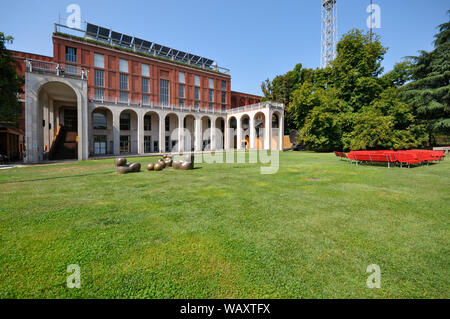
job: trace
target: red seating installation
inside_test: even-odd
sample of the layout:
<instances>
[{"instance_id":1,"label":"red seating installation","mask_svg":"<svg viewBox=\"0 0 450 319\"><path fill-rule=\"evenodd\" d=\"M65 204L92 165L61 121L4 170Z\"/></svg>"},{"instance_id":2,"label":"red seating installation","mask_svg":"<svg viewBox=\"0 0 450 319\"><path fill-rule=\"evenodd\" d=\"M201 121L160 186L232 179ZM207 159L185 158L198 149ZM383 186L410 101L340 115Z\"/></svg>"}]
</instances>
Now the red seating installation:
<instances>
[{"instance_id":1,"label":"red seating installation","mask_svg":"<svg viewBox=\"0 0 450 319\"><path fill-rule=\"evenodd\" d=\"M427 164L434 162L443 160L445 158L444 151L415 150L398 151L386 150L379 150L377 151L352 151L348 154L336 151L334 152L337 157L349 159L352 163L354 160L357 166L360 163L387 163L388 167L398 164L402 167L404 165L408 165L408 167L413 164Z\"/></svg>"}]
</instances>

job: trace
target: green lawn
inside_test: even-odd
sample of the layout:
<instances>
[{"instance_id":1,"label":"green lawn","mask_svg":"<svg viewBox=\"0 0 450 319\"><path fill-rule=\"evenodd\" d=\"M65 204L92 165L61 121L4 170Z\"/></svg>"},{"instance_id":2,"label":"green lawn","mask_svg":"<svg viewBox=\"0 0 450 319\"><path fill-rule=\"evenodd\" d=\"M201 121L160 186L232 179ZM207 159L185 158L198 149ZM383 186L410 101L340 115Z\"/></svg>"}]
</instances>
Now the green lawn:
<instances>
[{"instance_id":1,"label":"green lawn","mask_svg":"<svg viewBox=\"0 0 450 319\"><path fill-rule=\"evenodd\" d=\"M356 167L329 154L288 152L280 154L280 169L276 175L261 175L259 164L198 164L199 169L184 171L143 172L125 175L116 175L112 159L27 167L0 170L0 298L278 298L450 298L450 251L449 247L450 193L450 160L433 165L408 169L366 165ZM366 285L368 264L378 264L382 270L381 289L369 289ZM78 264L81 268L81 289L68 289L66 284L68 264ZM156 158L140 158L142 166Z\"/></svg>"}]
</instances>

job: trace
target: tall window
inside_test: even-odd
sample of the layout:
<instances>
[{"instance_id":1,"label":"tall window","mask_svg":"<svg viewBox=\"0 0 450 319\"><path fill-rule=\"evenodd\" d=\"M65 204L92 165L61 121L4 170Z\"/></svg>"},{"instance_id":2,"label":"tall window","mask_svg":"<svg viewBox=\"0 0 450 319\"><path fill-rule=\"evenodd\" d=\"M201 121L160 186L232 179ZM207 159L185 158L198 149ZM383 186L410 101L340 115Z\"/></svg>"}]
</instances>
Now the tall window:
<instances>
[{"instance_id":1,"label":"tall window","mask_svg":"<svg viewBox=\"0 0 450 319\"><path fill-rule=\"evenodd\" d=\"M128 97L128 92L120 92L120 102L124 103L128 103L129 102Z\"/></svg>"},{"instance_id":2,"label":"tall window","mask_svg":"<svg viewBox=\"0 0 450 319\"><path fill-rule=\"evenodd\" d=\"M149 85L149 79L147 78L142 78L142 92L145 93L149 93L150 90Z\"/></svg>"},{"instance_id":3,"label":"tall window","mask_svg":"<svg viewBox=\"0 0 450 319\"><path fill-rule=\"evenodd\" d=\"M151 115L145 115L144 118L144 131L151 131L152 127L151 129Z\"/></svg>"},{"instance_id":4,"label":"tall window","mask_svg":"<svg viewBox=\"0 0 450 319\"><path fill-rule=\"evenodd\" d=\"M145 64L142 64L141 66L141 70L142 76L144 76L149 77L150 75L149 69L149 65Z\"/></svg>"},{"instance_id":5,"label":"tall window","mask_svg":"<svg viewBox=\"0 0 450 319\"><path fill-rule=\"evenodd\" d=\"M130 151L130 136L121 135L120 138L120 153L129 153Z\"/></svg>"},{"instance_id":6,"label":"tall window","mask_svg":"<svg viewBox=\"0 0 450 319\"><path fill-rule=\"evenodd\" d=\"M128 90L128 75L124 74L120 74L120 90Z\"/></svg>"},{"instance_id":7,"label":"tall window","mask_svg":"<svg viewBox=\"0 0 450 319\"><path fill-rule=\"evenodd\" d=\"M130 130L130 113L128 113L122 112L120 115L120 130Z\"/></svg>"},{"instance_id":8,"label":"tall window","mask_svg":"<svg viewBox=\"0 0 450 319\"><path fill-rule=\"evenodd\" d=\"M200 102L196 101L194 103L194 107L195 109L199 109L200 107Z\"/></svg>"},{"instance_id":9,"label":"tall window","mask_svg":"<svg viewBox=\"0 0 450 319\"><path fill-rule=\"evenodd\" d=\"M148 95L143 94L142 97L142 104L145 105L150 105L150 96Z\"/></svg>"},{"instance_id":10,"label":"tall window","mask_svg":"<svg viewBox=\"0 0 450 319\"><path fill-rule=\"evenodd\" d=\"M209 103L209 111L212 111L213 109L213 103Z\"/></svg>"},{"instance_id":11,"label":"tall window","mask_svg":"<svg viewBox=\"0 0 450 319\"><path fill-rule=\"evenodd\" d=\"M104 87L104 72L103 70L99 70L95 69L94 72L94 85L97 86Z\"/></svg>"},{"instance_id":12,"label":"tall window","mask_svg":"<svg viewBox=\"0 0 450 319\"><path fill-rule=\"evenodd\" d=\"M180 98L184 98L185 96L185 85L180 84L179 87L179 96Z\"/></svg>"},{"instance_id":13,"label":"tall window","mask_svg":"<svg viewBox=\"0 0 450 319\"><path fill-rule=\"evenodd\" d=\"M169 81L167 80L160 80L160 104L164 106L167 106L169 103Z\"/></svg>"},{"instance_id":14,"label":"tall window","mask_svg":"<svg viewBox=\"0 0 450 319\"><path fill-rule=\"evenodd\" d=\"M95 99L98 100L104 100L104 91L103 89L99 89L95 88L94 91L95 95Z\"/></svg>"},{"instance_id":15,"label":"tall window","mask_svg":"<svg viewBox=\"0 0 450 319\"><path fill-rule=\"evenodd\" d=\"M222 81L221 84L221 89L224 91L226 91L226 81Z\"/></svg>"},{"instance_id":16,"label":"tall window","mask_svg":"<svg viewBox=\"0 0 450 319\"><path fill-rule=\"evenodd\" d=\"M68 47L66 47L66 62L76 63L77 61L77 52L76 48Z\"/></svg>"},{"instance_id":17,"label":"tall window","mask_svg":"<svg viewBox=\"0 0 450 319\"><path fill-rule=\"evenodd\" d=\"M165 131L168 132L170 131L170 118L167 116L165 119Z\"/></svg>"},{"instance_id":18,"label":"tall window","mask_svg":"<svg viewBox=\"0 0 450 319\"><path fill-rule=\"evenodd\" d=\"M200 76L196 75L195 74L194 80L195 86L200 86Z\"/></svg>"},{"instance_id":19,"label":"tall window","mask_svg":"<svg viewBox=\"0 0 450 319\"><path fill-rule=\"evenodd\" d=\"M221 97L221 101L224 105L226 102L226 92L222 92Z\"/></svg>"},{"instance_id":20,"label":"tall window","mask_svg":"<svg viewBox=\"0 0 450 319\"><path fill-rule=\"evenodd\" d=\"M209 101L212 102L214 101L214 90L209 90Z\"/></svg>"},{"instance_id":21,"label":"tall window","mask_svg":"<svg viewBox=\"0 0 450 319\"><path fill-rule=\"evenodd\" d=\"M120 72L128 73L128 60L120 59Z\"/></svg>"},{"instance_id":22,"label":"tall window","mask_svg":"<svg viewBox=\"0 0 450 319\"><path fill-rule=\"evenodd\" d=\"M151 136L144 136L144 153L151 153Z\"/></svg>"},{"instance_id":23,"label":"tall window","mask_svg":"<svg viewBox=\"0 0 450 319\"><path fill-rule=\"evenodd\" d=\"M196 100L200 100L200 89L199 87L195 87L194 98Z\"/></svg>"},{"instance_id":24,"label":"tall window","mask_svg":"<svg viewBox=\"0 0 450 319\"><path fill-rule=\"evenodd\" d=\"M181 83L185 83L185 73L183 72L179 72L178 74L179 76L179 80L177 80Z\"/></svg>"},{"instance_id":25,"label":"tall window","mask_svg":"<svg viewBox=\"0 0 450 319\"><path fill-rule=\"evenodd\" d=\"M98 68L104 68L104 55L100 54L94 54L94 66Z\"/></svg>"},{"instance_id":26,"label":"tall window","mask_svg":"<svg viewBox=\"0 0 450 319\"><path fill-rule=\"evenodd\" d=\"M179 105L182 109L185 105L185 100L184 99L180 99L179 101Z\"/></svg>"},{"instance_id":27,"label":"tall window","mask_svg":"<svg viewBox=\"0 0 450 319\"><path fill-rule=\"evenodd\" d=\"M104 111L95 111L93 114L93 128L96 129L107 129L107 121L106 112Z\"/></svg>"},{"instance_id":28,"label":"tall window","mask_svg":"<svg viewBox=\"0 0 450 319\"><path fill-rule=\"evenodd\" d=\"M210 89L214 89L214 80L210 78L209 77L209 81L208 84L209 82L209 87Z\"/></svg>"}]
</instances>

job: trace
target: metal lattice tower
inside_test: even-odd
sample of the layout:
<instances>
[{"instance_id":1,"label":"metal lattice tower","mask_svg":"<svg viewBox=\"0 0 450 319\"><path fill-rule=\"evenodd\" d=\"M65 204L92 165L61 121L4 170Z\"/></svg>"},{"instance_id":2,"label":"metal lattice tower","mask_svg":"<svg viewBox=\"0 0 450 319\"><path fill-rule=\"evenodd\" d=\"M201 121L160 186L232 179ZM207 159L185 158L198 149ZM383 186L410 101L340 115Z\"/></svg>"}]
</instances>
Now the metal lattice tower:
<instances>
[{"instance_id":1,"label":"metal lattice tower","mask_svg":"<svg viewBox=\"0 0 450 319\"><path fill-rule=\"evenodd\" d=\"M337 32L337 0L322 0L322 22L321 45L321 68L326 67L336 56Z\"/></svg>"}]
</instances>

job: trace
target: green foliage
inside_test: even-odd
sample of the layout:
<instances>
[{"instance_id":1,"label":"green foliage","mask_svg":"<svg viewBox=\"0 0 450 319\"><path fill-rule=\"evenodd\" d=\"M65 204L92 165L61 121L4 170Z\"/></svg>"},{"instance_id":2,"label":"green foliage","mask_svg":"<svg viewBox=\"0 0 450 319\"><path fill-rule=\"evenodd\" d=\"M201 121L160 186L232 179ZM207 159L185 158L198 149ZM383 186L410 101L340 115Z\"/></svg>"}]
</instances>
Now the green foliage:
<instances>
[{"instance_id":1,"label":"green foliage","mask_svg":"<svg viewBox=\"0 0 450 319\"><path fill-rule=\"evenodd\" d=\"M421 51L419 55L414 57L410 57L411 65L411 82L407 83L402 89L402 97L413 109L414 113L425 127L428 134L428 143L431 145L435 143L435 135L443 135L450 136L450 31L450 22L442 24L439 28L439 32L435 37L435 48L432 52Z\"/></svg>"},{"instance_id":2,"label":"green foliage","mask_svg":"<svg viewBox=\"0 0 450 319\"><path fill-rule=\"evenodd\" d=\"M344 35L337 45L337 57L327 68L314 70L301 68L301 63L295 69L281 76L277 76L271 83L268 79L262 87L266 98L286 103L287 127L299 130L299 143L303 142L309 150L328 151L339 149L366 149L389 148L401 149L419 146L423 139L423 126L416 122L412 107L402 101L397 89L412 79L410 62L406 61L396 64L391 72L381 75L383 71L381 63L387 50L381 43L377 36L370 40L370 35L356 29Z\"/></svg>"},{"instance_id":3,"label":"green foliage","mask_svg":"<svg viewBox=\"0 0 450 319\"><path fill-rule=\"evenodd\" d=\"M11 36L6 36L0 31L0 122L7 122L17 126L21 113L22 108L17 98L18 93L23 93L22 87L24 83L24 79L17 74L14 60L10 52L6 49L5 44L14 40Z\"/></svg>"}]
</instances>

